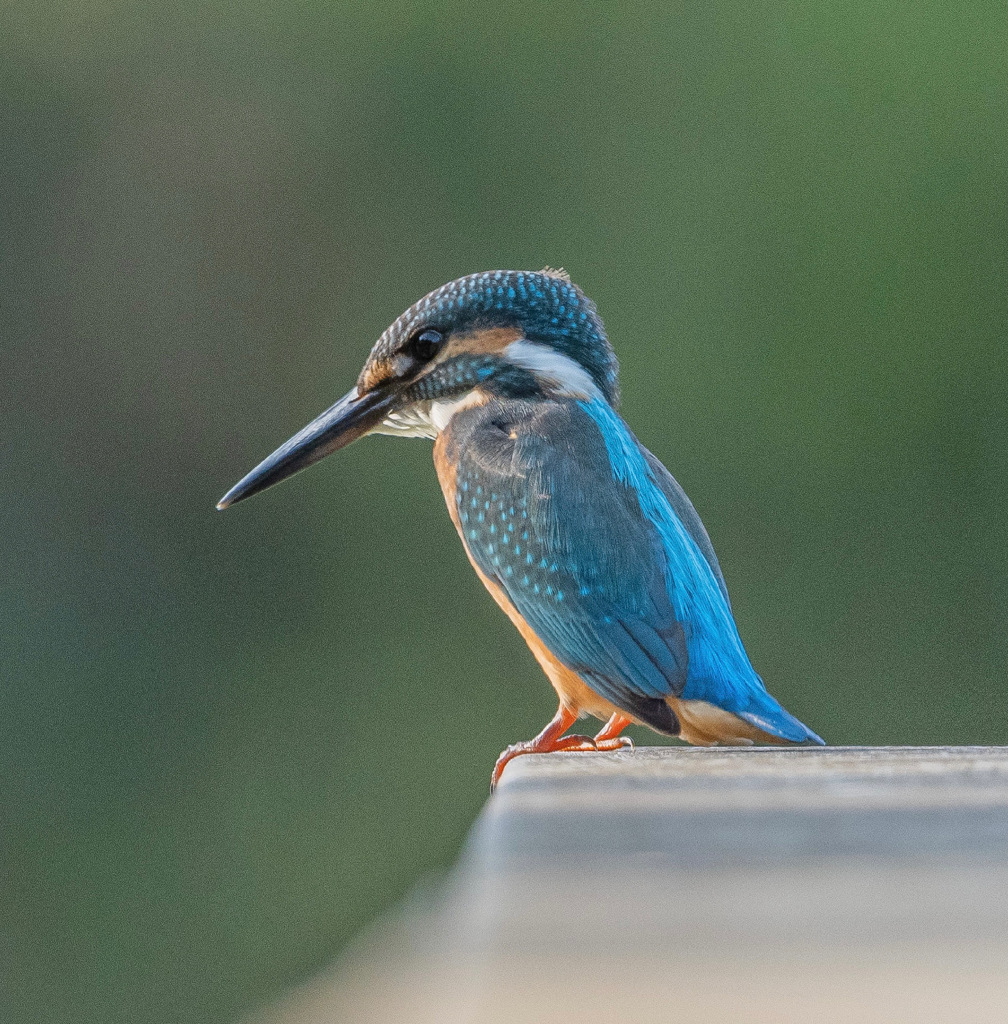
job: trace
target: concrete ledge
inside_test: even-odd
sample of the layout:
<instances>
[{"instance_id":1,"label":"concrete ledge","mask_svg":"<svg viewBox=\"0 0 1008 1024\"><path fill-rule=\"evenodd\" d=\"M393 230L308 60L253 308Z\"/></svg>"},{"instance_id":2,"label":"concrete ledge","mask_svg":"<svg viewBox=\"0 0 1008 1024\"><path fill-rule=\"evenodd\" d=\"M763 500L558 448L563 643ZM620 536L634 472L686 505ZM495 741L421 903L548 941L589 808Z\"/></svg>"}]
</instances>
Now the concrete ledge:
<instances>
[{"instance_id":1,"label":"concrete ledge","mask_svg":"<svg viewBox=\"0 0 1008 1024\"><path fill-rule=\"evenodd\" d=\"M498 792L477 821L457 867L437 893L417 899L364 936L331 975L317 980L260 1019L278 1024L319 1024L332 1021L556 1021L626 1017L638 1021L819 1021L940 1022L1008 1020L1008 748L665 748L614 754L528 756L511 762Z\"/></svg>"}]
</instances>

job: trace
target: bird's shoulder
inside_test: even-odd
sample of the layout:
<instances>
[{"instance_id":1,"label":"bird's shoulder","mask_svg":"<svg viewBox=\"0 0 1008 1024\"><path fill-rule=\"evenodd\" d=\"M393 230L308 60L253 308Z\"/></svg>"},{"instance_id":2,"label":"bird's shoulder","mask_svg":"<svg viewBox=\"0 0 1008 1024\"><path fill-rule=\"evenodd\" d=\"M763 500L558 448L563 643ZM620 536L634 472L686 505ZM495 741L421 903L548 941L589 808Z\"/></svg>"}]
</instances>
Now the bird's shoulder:
<instances>
[{"instance_id":1,"label":"bird's shoulder","mask_svg":"<svg viewBox=\"0 0 1008 1024\"><path fill-rule=\"evenodd\" d=\"M604 440L597 426L576 400L549 400L493 399L487 402L462 409L453 416L442 436L446 459L457 465L477 463L493 465L496 470L523 475L536 466L565 464L576 465L581 472L610 473Z\"/></svg>"},{"instance_id":2,"label":"bird's shoulder","mask_svg":"<svg viewBox=\"0 0 1008 1024\"><path fill-rule=\"evenodd\" d=\"M472 501L518 507L533 522L544 543L567 552L579 550L584 558L593 547L593 559L607 563L610 570L620 571L639 558L653 559L658 536L642 512L635 494L615 479L605 438L591 415L575 400L496 400L458 412L449 425L440 460L451 474L458 507L462 509L460 493L477 516L480 510Z\"/></svg>"},{"instance_id":3,"label":"bird's shoulder","mask_svg":"<svg viewBox=\"0 0 1008 1024\"><path fill-rule=\"evenodd\" d=\"M494 544L497 527L488 519L504 517L505 530L514 515L523 521L523 529L555 559L584 571L589 568L614 580L652 571L661 560L659 537L642 512L636 497L614 478L605 440L593 418L575 401L494 400L456 413L440 440L439 474L451 474L445 497L457 508L464 540L478 559L481 543Z\"/></svg>"},{"instance_id":4,"label":"bird's shoulder","mask_svg":"<svg viewBox=\"0 0 1008 1024\"><path fill-rule=\"evenodd\" d=\"M638 536L643 526L638 496L631 487L615 486L612 455L601 426L581 402L574 400L495 400L460 411L452 420L444 438L444 456L460 479L481 473L529 492L534 488L540 502L562 503L582 511L570 523L580 529L591 519L597 529L630 531L629 537ZM688 496L664 464L640 442L615 412L610 414L629 443L638 449L650 473L646 485L658 489L708 564L725 602L729 601L727 588L709 535Z\"/></svg>"}]
</instances>

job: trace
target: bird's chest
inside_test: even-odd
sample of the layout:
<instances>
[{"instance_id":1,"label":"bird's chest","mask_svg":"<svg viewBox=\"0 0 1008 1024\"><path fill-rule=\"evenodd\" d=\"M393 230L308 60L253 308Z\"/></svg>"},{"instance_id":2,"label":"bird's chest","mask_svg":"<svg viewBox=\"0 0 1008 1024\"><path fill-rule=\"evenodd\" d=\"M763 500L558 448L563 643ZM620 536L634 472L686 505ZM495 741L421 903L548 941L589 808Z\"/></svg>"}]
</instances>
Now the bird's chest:
<instances>
[{"instance_id":1,"label":"bird's chest","mask_svg":"<svg viewBox=\"0 0 1008 1024\"><path fill-rule=\"evenodd\" d=\"M467 527L470 521L484 520L484 515L478 513L476 506L482 495L477 495L477 487L481 493L483 488L472 479L479 474L470 468L460 472L461 449L472 440L472 432L464 427L460 430L455 423L451 423L439 434L434 447L434 462L440 485L452 520L461 539L468 558L479 578L498 604L524 634L524 624L511 602L499 584L484 573L467 540Z\"/></svg>"},{"instance_id":2,"label":"bird's chest","mask_svg":"<svg viewBox=\"0 0 1008 1024\"><path fill-rule=\"evenodd\" d=\"M457 442L451 438L450 426L438 435L434 446L433 457L438 480L454 525L464 540L464 536L459 516L459 504Z\"/></svg>"},{"instance_id":3,"label":"bird's chest","mask_svg":"<svg viewBox=\"0 0 1008 1024\"><path fill-rule=\"evenodd\" d=\"M518 544L528 546L530 538L524 476L511 472L516 434L505 419L495 416L491 425L486 422L489 410L472 409L458 413L438 436L434 449L434 462L448 510L470 562L481 579L505 610L511 606L500 585L504 578L514 578L518 561ZM527 557L523 547L520 555Z\"/></svg>"},{"instance_id":4,"label":"bird's chest","mask_svg":"<svg viewBox=\"0 0 1008 1024\"><path fill-rule=\"evenodd\" d=\"M472 403L458 410L439 433L434 446L433 457L438 479L452 520L464 543L466 539L465 520L469 518L468 512L476 513L475 498L482 496L483 488L480 478L479 464L486 458L488 448L492 448L495 461L508 458L514 442L497 424L489 429L486 421L492 410L484 404ZM502 445L509 450L502 453Z\"/></svg>"}]
</instances>

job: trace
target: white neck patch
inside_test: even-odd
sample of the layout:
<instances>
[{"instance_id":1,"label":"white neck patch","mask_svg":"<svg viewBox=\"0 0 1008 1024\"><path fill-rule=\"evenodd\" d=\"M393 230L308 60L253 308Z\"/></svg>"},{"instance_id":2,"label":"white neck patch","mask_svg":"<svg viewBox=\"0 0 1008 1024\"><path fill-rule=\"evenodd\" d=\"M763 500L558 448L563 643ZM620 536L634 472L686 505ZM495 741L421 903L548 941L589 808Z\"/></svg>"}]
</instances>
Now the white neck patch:
<instances>
[{"instance_id":1,"label":"white neck patch","mask_svg":"<svg viewBox=\"0 0 1008 1024\"><path fill-rule=\"evenodd\" d=\"M588 400L601 399L602 394L588 372L574 360L550 347L521 339L508 345L504 352L506 359L552 385L562 395Z\"/></svg>"}]
</instances>

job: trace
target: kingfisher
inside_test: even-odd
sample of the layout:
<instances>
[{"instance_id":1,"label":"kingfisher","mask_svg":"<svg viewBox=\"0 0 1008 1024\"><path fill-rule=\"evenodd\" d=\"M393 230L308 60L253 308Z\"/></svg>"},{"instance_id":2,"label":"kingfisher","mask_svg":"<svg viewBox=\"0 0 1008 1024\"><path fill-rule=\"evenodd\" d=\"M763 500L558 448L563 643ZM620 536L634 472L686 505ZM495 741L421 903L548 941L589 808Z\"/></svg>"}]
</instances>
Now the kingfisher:
<instances>
[{"instance_id":1,"label":"kingfisher","mask_svg":"<svg viewBox=\"0 0 1008 1024\"><path fill-rule=\"evenodd\" d=\"M685 492L661 462L639 442L619 413L618 362L595 305L562 269L537 271L492 271L460 277L425 295L394 321L375 343L353 388L240 480L216 505L221 510L265 489L369 433L433 439L434 464L451 518L480 581L520 632L558 695L558 712L536 737L508 746L497 759L490 782L494 790L508 762L519 755L560 751L613 751L633 744L622 732L633 722L696 745L823 744L822 740L771 696L748 658L736 625L723 575L707 532ZM577 720L590 715L604 723L594 737L567 733Z\"/></svg>"}]
</instances>

